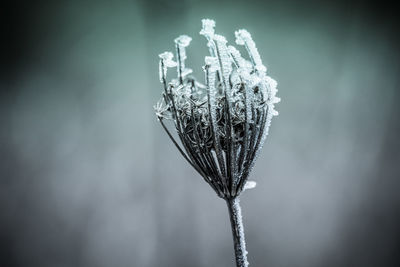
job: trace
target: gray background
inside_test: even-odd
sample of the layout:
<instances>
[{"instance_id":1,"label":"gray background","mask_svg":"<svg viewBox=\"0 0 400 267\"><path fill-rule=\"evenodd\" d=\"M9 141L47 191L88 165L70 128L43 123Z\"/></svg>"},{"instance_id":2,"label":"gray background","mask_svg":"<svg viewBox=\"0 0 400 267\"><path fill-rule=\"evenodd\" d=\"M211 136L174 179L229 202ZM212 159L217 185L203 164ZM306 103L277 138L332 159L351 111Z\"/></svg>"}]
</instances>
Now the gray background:
<instances>
[{"instance_id":1,"label":"gray background","mask_svg":"<svg viewBox=\"0 0 400 267\"><path fill-rule=\"evenodd\" d=\"M0 109L0 266L58 267L75 266L144 266L233 266L233 247L226 205L180 156L156 120L152 107L159 98L162 88L158 81L158 53L173 49L173 38L184 33L194 37L188 52L188 64L199 78L203 79L202 67L207 52L205 40L198 35L203 17L216 19L218 33L225 35L231 44L234 40L233 31L243 27L251 32L270 75L278 81L278 94L283 100L277 106L280 115L273 120L269 138L251 176L258 184L256 189L245 192L241 199L249 256L250 266L317 266L399 266L400 229L399 158L399 45L395 9L380 3L357 2L281 1L142 1L64 1L14 2L2 10L2 31L6 46L1 52Z\"/></svg>"}]
</instances>

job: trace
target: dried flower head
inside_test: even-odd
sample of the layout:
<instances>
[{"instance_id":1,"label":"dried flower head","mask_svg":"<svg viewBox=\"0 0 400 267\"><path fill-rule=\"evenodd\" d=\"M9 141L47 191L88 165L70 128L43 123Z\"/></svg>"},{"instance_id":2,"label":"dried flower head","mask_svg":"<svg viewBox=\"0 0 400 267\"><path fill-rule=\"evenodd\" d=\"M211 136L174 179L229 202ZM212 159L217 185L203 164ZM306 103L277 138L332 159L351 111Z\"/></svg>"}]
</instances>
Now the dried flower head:
<instances>
[{"instance_id":1,"label":"dried flower head","mask_svg":"<svg viewBox=\"0 0 400 267\"><path fill-rule=\"evenodd\" d=\"M177 61L173 61L173 54L169 52L160 53L160 80L164 87L163 96L155 107L157 117L165 130L183 156L211 186L222 199L235 199L244 189L254 187L255 183L247 183L248 178L267 135L272 117L278 114L274 108L274 104L280 102L279 98L275 96L277 83L266 74L266 68L263 64L255 44L249 32L245 30L235 31L236 43L244 47L249 55L249 60L244 59L236 48L228 45L224 36L216 34L214 30L215 22L209 19L202 20L203 27L200 32L207 40L210 56L205 56L205 86L191 76L192 70L185 66L186 50L191 41L190 36L182 35L175 39ZM176 141L164 123L164 120L172 120L182 145ZM177 67L177 78L167 82L167 69Z\"/></svg>"}]
</instances>

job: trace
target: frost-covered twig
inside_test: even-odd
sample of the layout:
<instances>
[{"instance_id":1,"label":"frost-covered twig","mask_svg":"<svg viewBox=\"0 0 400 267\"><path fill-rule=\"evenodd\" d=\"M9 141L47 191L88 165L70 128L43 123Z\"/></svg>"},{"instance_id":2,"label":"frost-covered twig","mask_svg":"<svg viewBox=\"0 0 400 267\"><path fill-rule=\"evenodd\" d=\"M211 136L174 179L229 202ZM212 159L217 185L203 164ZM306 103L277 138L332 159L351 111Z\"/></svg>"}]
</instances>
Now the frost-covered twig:
<instances>
[{"instance_id":1,"label":"frost-covered twig","mask_svg":"<svg viewBox=\"0 0 400 267\"><path fill-rule=\"evenodd\" d=\"M250 60L246 60L234 46L228 46L225 37L214 33L215 21L208 19L204 19L200 34L206 37L210 55L205 57L205 86L190 76L193 71L185 66L186 48L191 42L190 36L182 35L175 39L177 61L173 61L173 54L169 52L160 53L160 80L164 88L163 96L155 107L157 117L170 138L183 156L189 163L215 191L218 196L226 200L228 206L232 228L237 267L248 267L241 211L239 204L239 196L244 190L255 186L255 182L248 181L248 177L259 154L268 133L272 117L278 114L273 106L281 100L276 95L277 83L266 74L266 68L262 63L260 55L250 34L245 30L235 31L236 43L244 46L248 53ZM179 137L181 145L176 141L163 120L171 120ZM177 78L167 81L168 68L177 68Z\"/></svg>"},{"instance_id":2,"label":"frost-covered twig","mask_svg":"<svg viewBox=\"0 0 400 267\"><path fill-rule=\"evenodd\" d=\"M227 204L230 217L232 232L233 239L235 252L236 265L241 267L242 266L248 266L247 255L244 233L243 223L241 211L241 208L239 204L239 198L235 198L227 200Z\"/></svg>"}]
</instances>

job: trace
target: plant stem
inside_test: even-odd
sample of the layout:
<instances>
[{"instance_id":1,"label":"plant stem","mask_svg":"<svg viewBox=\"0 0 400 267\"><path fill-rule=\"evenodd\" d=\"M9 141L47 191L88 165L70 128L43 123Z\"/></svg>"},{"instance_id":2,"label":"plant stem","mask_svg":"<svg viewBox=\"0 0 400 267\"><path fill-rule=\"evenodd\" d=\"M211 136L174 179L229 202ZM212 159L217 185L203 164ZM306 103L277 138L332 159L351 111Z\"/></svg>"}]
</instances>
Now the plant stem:
<instances>
[{"instance_id":1,"label":"plant stem","mask_svg":"<svg viewBox=\"0 0 400 267\"><path fill-rule=\"evenodd\" d=\"M239 203L239 199L237 196L236 198L228 199L226 200L229 212L232 230L236 262L236 267L248 267L247 254L245 240L243 224L241 210Z\"/></svg>"}]
</instances>

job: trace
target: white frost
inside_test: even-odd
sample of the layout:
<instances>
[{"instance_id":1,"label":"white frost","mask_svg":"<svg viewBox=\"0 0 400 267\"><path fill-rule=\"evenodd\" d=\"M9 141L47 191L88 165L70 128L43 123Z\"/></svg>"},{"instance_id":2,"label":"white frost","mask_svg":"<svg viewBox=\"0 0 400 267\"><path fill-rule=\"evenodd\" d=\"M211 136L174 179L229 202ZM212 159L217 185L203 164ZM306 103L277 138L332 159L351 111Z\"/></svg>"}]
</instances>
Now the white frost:
<instances>
[{"instance_id":1,"label":"white frost","mask_svg":"<svg viewBox=\"0 0 400 267\"><path fill-rule=\"evenodd\" d=\"M175 40L175 42L181 46L181 47L185 47L189 46L190 42L191 42L192 38L186 35L182 35L178 37Z\"/></svg>"},{"instance_id":2,"label":"white frost","mask_svg":"<svg viewBox=\"0 0 400 267\"><path fill-rule=\"evenodd\" d=\"M256 186L256 182L254 181L247 181L244 187L244 190L251 189L255 188Z\"/></svg>"},{"instance_id":3,"label":"white frost","mask_svg":"<svg viewBox=\"0 0 400 267\"><path fill-rule=\"evenodd\" d=\"M167 68L174 67L178 66L176 65L178 64L174 61L173 60L173 54L170 52L167 51L160 54L159 55L160 59L159 68L159 74L160 82L163 82L163 78L164 80L166 77L167 72Z\"/></svg>"},{"instance_id":4,"label":"white frost","mask_svg":"<svg viewBox=\"0 0 400 267\"><path fill-rule=\"evenodd\" d=\"M214 34L215 21L210 19L203 19L202 22L202 30L200 32L201 35L208 36L212 37Z\"/></svg>"}]
</instances>

